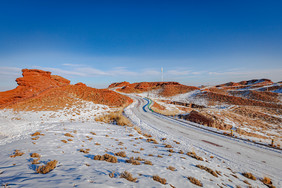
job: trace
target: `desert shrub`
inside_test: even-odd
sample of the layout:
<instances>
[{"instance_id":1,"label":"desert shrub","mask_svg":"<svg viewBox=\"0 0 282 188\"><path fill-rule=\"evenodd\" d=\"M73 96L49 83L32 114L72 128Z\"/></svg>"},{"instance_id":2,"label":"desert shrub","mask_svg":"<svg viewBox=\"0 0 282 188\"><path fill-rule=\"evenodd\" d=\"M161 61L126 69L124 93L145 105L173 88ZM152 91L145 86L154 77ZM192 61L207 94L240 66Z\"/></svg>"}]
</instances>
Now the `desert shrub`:
<instances>
[{"instance_id":1,"label":"desert shrub","mask_svg":"<svg viewBox=\"0 0 282 188\"><path fill-rule=\"evenodd\" d=\"M180 149L179 154L183 154L185 153L181 150Z\"/></svg>"},{"instance_id":2,"label":"desert shrub","mask_svg":"<svg viewBox=\"0 0 282 188\"><path fill-rule=\"evenodd\" d=\"M41 134L41 133L37 131L38 132L36 132L30 135L33 136L37 136L41 135L44 136L44 134Z\"/></svg>"},{"instance_id":3,"label":"desert shrub","mask_svg":"<svg viewBox=\"0 0 282 188\"><path fill-rule=\"evenodd\" d=\"M64 136L71 137L72 137L74 136L69 133L65 133Z\"/></svg>"},{"instance_id":4,"label":"desert shrub","mask_svg":"<svg viewBox=\"0 0 282 188\"><path fill-rule=\"evenodd\" d=\"M171 149L167 150L171 153L174 153L173 149Z\"/></svg>"},{"instance_id":5,"label":"desert shrub","mask_svg":"<svg viewBox=\"0 0 282 188\"><path fill-rule=\"evenodd\" d=\"M217 173L211 169L202 165L197 165L195 166L206 171L213 175L213 176L218 177Z\"/></svg>"},{"instance_id":6,"label":"desert shrub","mask_svg":"<svg viewBox=\"0 0 282 188\"><path fill-rule=\"evenodd\" d=\"M96 142L95 145L102 145L100 143Z\"/></svg>"},{"instance_id":7,"label":"desert shrub","mask_svg":"<svg viewBox=\"0 0 282 188\"><path fill-rule=\"evenodd\" d=\"M116 156L125 157L126 157L126 153L123 151L115 153Z\"/></svg>"},{"instance_id":8,"label":"desert shrub","mask_svg":"<svg viewBox=\"0 0 282 188\"><path fill-rule=\"evenodd\" d=\"M135 160L141 161L145 161L146 160L142 158L138 156L139 157L135 157Z\"/></svg>"},{"instance_id":9,"label":"desert shrub","mask_svg":"<svg viewBox=\"0 0 282 188\"><path fill-rule=\"evenodd\" d=\"M153 142L154 144L158 144L158 143L155 139L151 138L149 138L145 141L149 142Z\"/></svg>"},{"instance_id":10,"label":"desert shrub","mask_svg":"<svg viewBox=\"0 0 282 188\"><path fill-rule=\"evenodd\" d=\"M130 159L126 160L127 163L131 163L133 165L140 165L141 163L137 160L135 160L132 156Z\"/></svg>"},{"instance_id":11,"label":"desert shrub","mask_svg":"<svg viewBox=\"0 0 282 188\"><path fill-rule=\"evenodd\" d=\"M154 175L153 177L153 181L154 180L161 183L162 184L166 184L166 179L164 178L159 177L158 175Z\"/></svg>"},{"instance_id":12,"label":"desert shrub","mask_svg":"<svg viewBox=\"0 0 282 188\"><path fill-rule=\"evenodd\" d=\"M145 159L144 164L148 165L152 165L152 162L148 160L146 160Z\"/></svg>"},{"instance_id":13,"label":"desert shrub","mask_svg":"<svg viewBox=\"0 0 282 188\"><path fill-rule=\"evenodd\" d=\"M20 151L20 150L15 150L13 155L9 156L12 158L14 158L18 156L21 156L25 153Z\"/></svg>"},{"instance_id":14,"label":"desert shrub","mask_svg":"<svg viewBox=\"0 0 282 188\"><path fill-rule=\"evenodd\" d=\"M33 153L29 155L31 156L29 157L36 158L40 158L40 155L37 153Z\"/></svg>"},{"instance_id":15,"label":"desert shrub","mask_svg":"<svg viewBox=\"0 0 282 188\"><path fill-rule=\"evenodd\" d=\"M109 114L102 116L97 117L95 120L98 121L102 122L115 124L123 126L127 126L125 125L131 126L131 122L124 116L123 117L122 111L118 111L116 112L112 112Z\"/></svg>"},{"instance_id":16,"label":"desert shrub","mask_svg":"<svg viewBox=\"0 0 282 188\"><path fill-rule=\"evenodd\" d=\"M163 141L167 139L168 138L162 138L161 140Z\"/></svg>"},{"instance_id":17,"label":"desert shrub","mask_svg":"<svg viewBox=\"0 0 282 188\"><path fill-rule=\"evenodd\" d=\"M69 141L73 141L73 139L66 139Z\"/></svg>"},{"instance_id":18,"label":"desert shrub","mask_svg":"<svg viewBox=\"0 0 282 188\"><path fill-rule=\"evenodd\" d=\"M203 185L199 180L193 177L187 177L191 183L192 183L198 186L202 187Z\"/></svg>"},{"instance_id":19,"label":"desert shrub","mask_svg":"<svg viewBox=\"0 0 282 188\"><path fill-rule=\"evenodd\" d=\"M154 155L153 154L149 154L147 155L153 157Z\"/></svg>"},{"instance_id":20,"label":"desert shrub","mask_svg":"<svg viewBox=\"0 0 282 188\"><path fill-rule=\"evenodd\" d=\"M39 139L39 136L37 136L30 139L35 140Z\"/></svg>"},{"instance_id":21,"label":"desert shrub","mask_svg":"<svg viewBox=\"0 0 282 188\"><path fill-rule=\"evenodd\" d=\"M143 151L144 149L145 148L140 148L140 151Z\"/></svg>"},{"instance_id":22,"label":"desert shrub","mask_svg":"<svg viewBox=\"0 0 282 188\"><path fill-rule=\"evenodd\" d=\"M133 153L139 153L141 152L137 151L132 150Z\"/></svg>"},{"instance_id":23,"label":"desert shrub","mask_svg":"<svg viewBox=\"0 0 282 188\"><path fill-rule=\"evenodd\" d=\"M164 144L165 146L165 148L172 148L172 146L168 144Z\"/></svg>"},{"instance_id":24,"label":"desert shrub","mask_svg":"<svg viewBox=\"0 0 282 188\"><path fill-rule=\"evenodd\" d=\"M270 188L274 188L276 187L272 185L272 182L270 178L268 177L263 177L265 178L261 179L262 183L263 183Z\"/></svg>"},{"instance_id":25,"label":"desert shrub","mask_svg":"<svg viewBox=\"0 0 282 188\"><path fill-rule=\"evenodd\" d=\"M243 176L249 179L256 180L256 177L251 173L245 172L241 174L243 175Z\"/></svg>"},{"instance_id":26,"label":"desert shrub","mask_svg":"<svg viewBox=\"0 0 282 188\"><path fill-rule=\"evenodd\" d=\"M48 173L54 169L55 169L58 161L56 160L54 160L49 162L45 165L39 166L36 170L37 173L41 173L44 174Z\"/></svg>"},{"instance_id":27,"label":"desert shrub","mask_svg":"<svg viewBox=\"0 0 282 188\"><path fill-rule=\"evenodd\" d=\"M95 135L97 134L94 132L90 132L90 134Z\"/></svg>"},{"instance_id":28,"label":"desert shrub","mask_svg":"<svg viewBox=\"0 0 282 188\"><path fill-rule=\"evenodd\" d=\"M83 150L85 149L81 149L78 151L88 154L90 150L91 149L87 149Z\"/></svg>"},{"instance_id":29,"label":"desert shrub","mask_svg":"<svg viewBox=\"0 0 282 188\"><path fill-rule=\"evenodd\" d=\"M168 167L166 168L172 171L176 171L176 168L172 166L170 166Z\"/></svg>"},{"instance_id":30,"label":"desert shrub","mask_svg":"<svg viewBox=\"0 0 282 188\"><path fill-rule=\"evenodd\" d=\"M65 140L60 140L64 143L67 143L67 141Z\"/></svg>"},{"instance_id":31,"label":"desert shrub","mask_svg":"<svg viewBox=\"0 0 282 188\"><path fill-rule=\"evenodd\" d=\"M193 158L198 160L203 161L203 158L199 156L193 151L194 152L187 152L187 155Z\"/></svg>"},{"instance_id":32,"label":"desert shrub","mask_svg":"<svg viewBox=\"0 0 282 188\"><path fill-rule=\"evenodd\" d=\"M164 158L160 155L156 156L159 158Z\"/></svg>"},{"instance_id":33,"label":"desert shrub","mask_svg":"<svg viewBox=\"0 0 282 188\"><path fill-rule=\"evenodd\" d=\"M127 181L136 182L137 180L137 178L133 178L132 174L126 171L122 172L124 173L121 173L120 177L129 180Z\"/></svg>"},{"instance_id":34,"label":"desert shrub","mask_svg":"<svg viewBox=\"0 0 282 188\"><path fill-rule=\"evenodd\" d=\"M102 155L104 156L98 155L97 154L94 158L94 160L100 160L113 163L117 163L118 162L117 157L107 154Z\"/></svg>"}]
</instances>

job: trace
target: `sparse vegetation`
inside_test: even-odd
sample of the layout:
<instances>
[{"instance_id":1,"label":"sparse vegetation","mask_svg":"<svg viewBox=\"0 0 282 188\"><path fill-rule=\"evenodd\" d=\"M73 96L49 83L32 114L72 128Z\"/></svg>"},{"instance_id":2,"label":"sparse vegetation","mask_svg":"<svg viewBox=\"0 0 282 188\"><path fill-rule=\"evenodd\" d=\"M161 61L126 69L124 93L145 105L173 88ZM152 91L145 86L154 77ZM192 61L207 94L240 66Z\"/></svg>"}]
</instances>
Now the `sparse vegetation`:
<instances>
[{"instance_id":1,"label":"sparse vegetation","mask_svg":"<svg viewBox=\"0 0 282 188\"><path fill-rule=\"evenodd\" d=\"M158 175L154 175L153 177L153 181L154 180L161 183L162 184L166 184L166 179L164 178L159 177Z\"/></svg>"},{"instance_id":2,"label":"sparse vegetation","mask_svg":"<svg viewBox=\"0 0 282 188\"><path fill-rule=\"evenodd\" d=\"M29 157L36 158L40 158L40 155L37 153L33 153L29 155L31 156Z\"/></svg>"},{"instance_id":3,"label":"sparse vegetation","mask_svg":"<svg viewBox=\"0 0 282 188\"><path fill-rule=\"evenodd\" d=\"M124 116L123 117L122 111L115 111L117 112L112 112L109 114L95 118L96 121L98 121L106 123L116 124L122 126L132 126L130 121Z\"/></svg>"},{"instance_id":4,"label":"sparse vegetation","mask_svg":"<svg viewBox=\"0 0 282 188\"><path fill-rule=\"evenodd\" d=\"M126 153L123 151L115 153L116 156L125 157L126 157Z\"/></svg>"},{"instance_id":5,"label":"sparse vegetation","mask_svg":"<svg viewBox=\"0 0 282 188\"><path fill-rule=\"evenodd\" d=\"M199 156L193 151L191 152L187 152L187 155L198 160L203 161L203 158Z\"/></svg>"},{"instance_id":6,"label":"sparse vegetation","mask_svg":"<svg viewBox=\"0 0 282 188\"><path fill-rule=\"evenodd\" d=\"M168 167L166 168L172 171L176 171L176 168L172 166L170 166Z\"/></svg>"},{"instance_id":7,"label":"sparse vegetation","mask_svg":"<svg viewBox=\"0 0 282 188\"><path fill-rule=\"evenodd\" d=\"M256 180L256 178L253 174L248 172L246 172L242 173L243 176L249 179Z\"/></svg>"},{"instance_id":8,"label":"sparse vegetation","mask_svg":"<svg viewBox=\"0 0 282 188\"><path fill-rule=\"evenodd\" d=\"M49 162L45 165L39 166L36 170L37 173L41 173L44 174L48 173L54 169L55 169L58 162L57 160L54 160Z\"/></svg>"},{"instance_id":9,"label":"sparse vegetation","mask_svg":"<svg viewBox=\"0 0 282 188\"><path fill-rule=\"evenodd\" d=\"M217 173L211 169L202 165L197 165L195 166L206 171L213 175L213 176L218 177Z\"/></svg>"},{"instance_id":10,"label":"sparse vegetation","mask_svg":"<svg viewBox=\"0 0 282 188\"><path fill-rule=\"evenodd\" d=\"M13 155L9 156L12 158L14 158L18 156L21 156L25 153L20 151L20 150L15 150Z\"/></svg>"},{"instance_id":11,"label":"sparse vegetation","mask_svg":"<svg viewBox=\"0 0 282 188\"><path fill-rule=\"evenodd\" d=\"M203 184L197 179L193 177L187 177L190 182L198 186L203 187Z\"/></svg>"},{"instance_id":12,"label":"sparse vegetation","mask_svg":"<svg viewBox=\"0 0 282 188\"><path fill-rule=\"evenodd\" d=\"M133 165L140 165L141 163L137 160L135 160L132 156L130 159L126 160L127 163L131 163Z\"/></svg>"},{"instance_id":13,"label":"sparse vegetation","mask_svg":"<svg viewBox=\"0 0 282 188\"><path fill-rule=\"evenodd\" d=\"M128 181L135 182L137 181L137 178L133 178L132 174L126 171L122 172L124 173L121 173L120 177L123 178L127 179Z\"/></svg>"},{"instance_id":14,"label":"sparse vegetation","mask_svg":"<svg viewBox=\"0 0 282 188\"><path fill-rule=\"evenodd\" d=\"M151 161L147 160L146 161L145 159L144 164L149 165L153 165Z\"/></svg>"},{"instance_id":15,"label":"sparse vegetation","mask_svg":"<svg viewBox=\"0 0 282 188\"><path fill-rule=\"evenodd\" d=\"M117 157L107 154L103 154L105 155L100 156L102 155L96 155L94 158L94 160L99 160L113 163L117 163L118 162Z\"/></svg>"},{"instance_id":16,"label":"sparse vegetation","mask_svg":"<svg viewBox=\"0 0 282 188\"><path fill-rule=\"evenodd\" d=\"M271 179L268 177L263 177L265 178L261 179L262 183L263 183L270 188L275 188L275 187L272 183Z\"/></svg>"},{"instance_id":17,"label":"sparse vegetation","mask_svg":"<svg viewBox=\"0 0 282 188\"><path fill-rule=\"evenodd\" d=\"M64 136L71 137L75 137L69 133L65 133Z\"/></svg>"},{"instance_id":18,"label":"sparse vegetation","mask_svg":"<svg viewBox=\"0 0 282 188\"><path fill-rule=\"evenodd\" d=\"M90 150L90 149L81 149L78 151L88 154Z\"/></svg>"}]
</instances>

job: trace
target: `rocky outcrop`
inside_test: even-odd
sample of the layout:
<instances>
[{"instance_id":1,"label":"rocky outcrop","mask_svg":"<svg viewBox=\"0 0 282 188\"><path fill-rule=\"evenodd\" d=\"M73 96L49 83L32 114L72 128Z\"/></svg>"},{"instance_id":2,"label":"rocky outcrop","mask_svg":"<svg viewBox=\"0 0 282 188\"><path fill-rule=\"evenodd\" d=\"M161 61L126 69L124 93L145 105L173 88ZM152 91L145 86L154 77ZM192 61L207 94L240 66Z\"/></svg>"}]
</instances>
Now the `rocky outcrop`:
<instances>
[{"instance_id":1,"label":"rocky outcrop","mask_svg":"<svg viewBox=\"0 0 282 188\"><path fill-rule=\"evenodd\" d=\"M60 76L55 75L51 75L51 72L47 71L40 70L34 69L22 69L23 77L15 79L18 84L18 87L12 90L4 92L0 92L0 108L11 108L19 110L56 110L61 109L69 105L74 104L78 100L83 100L90 101L97 104L104 104L110 106L120 107L128 104L132 102L130 98L107 89L97 89L89 87L82 83L78 83L74 85L70 85L70 81Z\"/></svg>"},{"instance_id":2,"label":"rocky outcrop","mask_svg":"<svg viewBox=\"0 0 282 188\"><path fill-rule=\"evenodd\" d=\"M48 89L53 88L64 86L70 84L70 81L66 79L59 76L53 75L51 75L51 73L52 72L35 69L23 69L22 72L23 77L17 78L16 81L18 85L18 87L12 90L4 92L0 92L0 105L3 105L7 103L13 103L39 94L44 91Z\"/></svg>"},{"instance_id":3,"label":"rocky outcrop","mask_svg":"<svg viewBox=\"0 0 282 188\"><path fill-rule=\"evenodd\" d=\"M123 87L129 85L130 83L125 81L123 82L119 82L110 84L108 87L109 88Z\"/></svg>"}]
</instances>

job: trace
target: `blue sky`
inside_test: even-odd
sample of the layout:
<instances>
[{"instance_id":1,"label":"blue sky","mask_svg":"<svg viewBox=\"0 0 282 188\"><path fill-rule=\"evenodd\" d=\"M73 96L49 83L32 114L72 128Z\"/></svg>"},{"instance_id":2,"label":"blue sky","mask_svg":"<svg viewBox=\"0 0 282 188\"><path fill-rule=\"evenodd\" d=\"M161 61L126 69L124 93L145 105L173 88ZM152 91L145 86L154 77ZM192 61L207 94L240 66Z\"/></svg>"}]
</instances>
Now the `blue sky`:
<instances>
[{"instance_id":1,"label":"blue sky","mask_svg":"<svg viewBox=\"0 0 282 188\"><path fill-rule=\"evenodd\" d=\"M132 1L72 1L52 0L44 1L0 0L0 80L0 90L12 89L16 86L15 79L20 76L22 68L35 68L47 70L70 79L73 84L81 81L92 87L103 88L113 82L126 81L132 82L149 81L161 81L160 68L164 67L164 80L169 81L176 81L189 85L212 84L258 78L269 78L276 82L282 80L282 1L239 0L205 1L194 0L180 1L153 1L140 0Z\"/></svg>"}]
</instances>

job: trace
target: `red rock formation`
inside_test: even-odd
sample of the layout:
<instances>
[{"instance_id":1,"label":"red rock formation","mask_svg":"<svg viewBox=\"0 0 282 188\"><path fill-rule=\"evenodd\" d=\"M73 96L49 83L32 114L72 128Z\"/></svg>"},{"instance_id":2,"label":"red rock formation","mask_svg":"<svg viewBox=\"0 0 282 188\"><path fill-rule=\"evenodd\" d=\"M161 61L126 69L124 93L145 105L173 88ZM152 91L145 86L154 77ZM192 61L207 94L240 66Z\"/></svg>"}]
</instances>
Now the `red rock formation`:
<instances>
[{"instance_id":1,"label":"red rock formation","mask_svg":"<svg viewBox=\"0 0 282 188\"><path fill-rule=\"evenodd\" d=\"M129 85L130 83L125 81L124 82L114 83L112 83L112 84L107 87L109 88L122 87Z\"/></svg>"},{"instance_id":2,"label":"red rock formation","mask_svg":"<svg viewBox=\"0 0 282 188\"><path fill-rule=\"evenodd\" d=\"M44 91L51 88L67 85L71 82L70 81L66 79L59 76L53 75L51 77L51 72L34 69L23 69L22 72L23 77L17 78L16 81L18 85L18 87L12 90L4 92L0 92L0 105L2 105L6 103L16 102L25 98L31 97Z\"/></svg>"},{"instance_id":3,"label":"red rock formation","mask_svg":"<svg viewBox=\"0 0 282 188\"><path fill-rule=\"evenodd\" d=\"M51 75L51 72L34 69L23 69L23 77L16 79L18 87L12 90L4 92L0 92L0 108L4 108L7 107L20 110L55 110L63 108L68 104L69 105L73 103L79 99L90 101L99 104L104 104L110 106L118 106L118 107L126 105L132 102L130 98L109 90L105 89L97 89L89 87L82 83L78 83L74 85L70 85L70 81L64 78L55 75Z\"/></svg>"}]
</instances>

